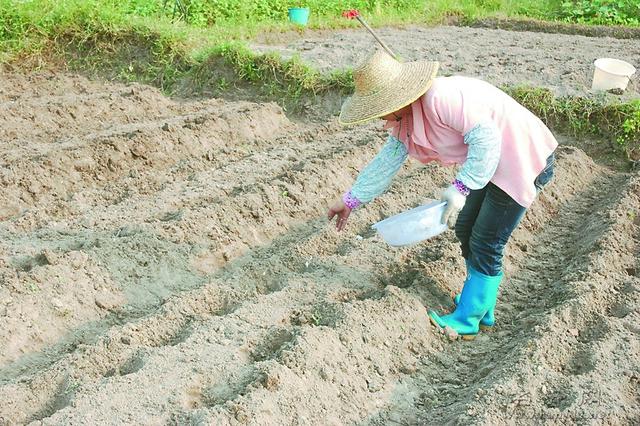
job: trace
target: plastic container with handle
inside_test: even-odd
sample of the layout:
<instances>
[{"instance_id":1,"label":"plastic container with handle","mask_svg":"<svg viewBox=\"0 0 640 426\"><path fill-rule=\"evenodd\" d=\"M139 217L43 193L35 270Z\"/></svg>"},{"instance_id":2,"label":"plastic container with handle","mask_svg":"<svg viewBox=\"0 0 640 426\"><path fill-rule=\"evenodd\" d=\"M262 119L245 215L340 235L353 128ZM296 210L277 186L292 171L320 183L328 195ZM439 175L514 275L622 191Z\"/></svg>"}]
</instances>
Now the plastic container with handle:
<instances>
[{"instance_id":1,"label":"plastic container with handle","mask_svg":"<svg viewBox=\"0 0 640 426\"><path fill-rule=\"evenodd\" d=\"M288 17L291 22L301 26L305 26L307 25L310 13L310 8L288 8Z\"/></svg>"},{"instance_id":2,"label":"plastic container with handle","mask_svg":"<svg viewBox=\"0 0 640 426\"><path fill-rule=\"evenodd\" d=\"M636 71L634 66L624 61L610 58L599 58L594 63L595 69L592 84L592 90L603 91L614 89L618 89L625 90L629 82L631 77Z\"/></svg>"},{"instance_id":3,"label":"plastic container with handle","mask_svg":"<svg viewBox=\"0 0 640 426\"><path fill-rule=\"evenodd\" d=\"M404 246L414 244L428 239L440 234L447 229L447 224L442 224L442 217L445 210L446 202L440 201L434 201L410 210L393 216L377 223L372 226L390 246Z\"/></svg>"}]
</instances>

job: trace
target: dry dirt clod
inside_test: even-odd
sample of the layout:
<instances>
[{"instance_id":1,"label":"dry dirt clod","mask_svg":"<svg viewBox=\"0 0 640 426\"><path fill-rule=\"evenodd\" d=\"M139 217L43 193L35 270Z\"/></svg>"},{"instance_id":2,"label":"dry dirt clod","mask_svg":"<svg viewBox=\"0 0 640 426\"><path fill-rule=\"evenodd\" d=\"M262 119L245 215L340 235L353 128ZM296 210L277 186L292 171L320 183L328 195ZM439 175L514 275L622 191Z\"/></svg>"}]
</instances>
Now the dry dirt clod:
<instances>
[{"instance_id":1,"label":"dry dirt clod","mask_svg":"<svg viewBox=\"0 0 640 426\"><path fill-rule=\"evenodd\" d=\"M374 393L380 391L383 387L383 386L378 380L374 379L367 379L366 381L369 392Z\"/></svg>"},{"instance_id":2,"label":"dry dirt clod","mask_svg":"<svg viewBox=\"0 0 640 426\"><path fill-rule=\"evenodd\" d=\"M112 310L119 305L118 299L114 297L110 293L102 292L95 295L94 301L97 306L102 309L108 310Z\"/></svg>"},{"instance_id":3,"label":"dry dirt clod","mask_svg":"<svg viewBox=\"0 0 640 426\"><path fill-rule=\"evenodd\" d=\"M60 258L59 255L48 249L46 249L42 251L42 255L43 257L49 265L54 265L58 264Z\"/></svg>"},{"instance_id":4,"label":"dry dirt clod","mask_svg":"<svg viewBox=\"0 0 640 426\"><path fill-rule=\"evenodd\" d=\"M449 340L453 341L458 339L460 336L455 329L452 328L447 326L442 331L446 336Z\"/></svg>"}]
</instances>

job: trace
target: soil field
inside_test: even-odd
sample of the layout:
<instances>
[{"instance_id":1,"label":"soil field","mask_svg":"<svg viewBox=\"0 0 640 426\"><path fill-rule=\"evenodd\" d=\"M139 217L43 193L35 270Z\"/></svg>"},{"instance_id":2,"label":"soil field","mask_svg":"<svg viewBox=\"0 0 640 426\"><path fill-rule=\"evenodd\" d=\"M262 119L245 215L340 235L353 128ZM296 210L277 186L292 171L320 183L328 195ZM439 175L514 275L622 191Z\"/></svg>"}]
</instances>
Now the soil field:
<instances>
[{"instance_id":1,"label":"soil field","mask_svg":"<svg viewBox=\"0 0 640 426\"><path fill-rule=\"evenodd\" d=\"M636 39L618 39L610 37L591 37L574 35L451 26L442 26L431 28L411 27L404 29L388 28L376 30L389 47L405 61L420 60L435 60L441 63L440 75L466 75L480 78L499 86L506 85L526 85L549 88L558 95L589 95L594 69L593 63L597 58L608 57L624 60L640 69L640 41ZM364 30L306 32L302 39L298 33L273 34L266 35L253 45L255 49L262 52L275 51L288 58L298 53L303 60L324 71L357 66L377 45L372 36ZM640 94L639 72L635 74L625 94L620 96L612 95L611 100L638 98Z\"/></svg>"},{"instance_id":2,"label":"soil field","mask_svg":"<svg viewBox=\"0 0 640 426\"><path fill-rule=\"evenodd\" d=\"M611 170L577 148L582 142L561 138L555 178L535 202L509 244L494 333L482 333L472 342L450 342L430 325L426 313L428 308L450 308L465 275L453 231L410 248L391 249L371 231L371 223L434 198L456 170L435 165L406 164L389 192L353 216L346 232L339 234L323 219L328 203L343 191L383 143L385 135L378 124L343 129L334 121L319 123L293 121L274 103L174 100L147 86L90 81L78 75L42 72L35 74L0 73L0 377L0 424L176 424L319 424L638 424L640 415L640 174Z\"/></svg>"}]
</instances>

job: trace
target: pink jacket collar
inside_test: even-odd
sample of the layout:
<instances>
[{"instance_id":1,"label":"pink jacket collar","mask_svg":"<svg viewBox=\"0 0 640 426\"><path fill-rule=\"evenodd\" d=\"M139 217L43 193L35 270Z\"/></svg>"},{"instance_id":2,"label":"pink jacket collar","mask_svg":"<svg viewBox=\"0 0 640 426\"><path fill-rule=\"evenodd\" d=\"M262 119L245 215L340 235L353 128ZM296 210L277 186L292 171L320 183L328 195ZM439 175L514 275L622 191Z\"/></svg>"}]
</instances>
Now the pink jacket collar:
<instances>
[{"instance_id":1,"label":"pink jacket collar","mask_svg":"<svg viewBox=\"0 0 640 426\"><path fill-rule=\"evenodd\" d=\"M433 159L437 158L437 153L427 137L427 129L428 123L423 108L423 96L411 104L411 112L403 114L399 121L393 120L389 120L384 124L384 129L390 129L392 135L405 144L410 154L420 151L422 157L427 156Z\"/></svg>"}]
</instances>

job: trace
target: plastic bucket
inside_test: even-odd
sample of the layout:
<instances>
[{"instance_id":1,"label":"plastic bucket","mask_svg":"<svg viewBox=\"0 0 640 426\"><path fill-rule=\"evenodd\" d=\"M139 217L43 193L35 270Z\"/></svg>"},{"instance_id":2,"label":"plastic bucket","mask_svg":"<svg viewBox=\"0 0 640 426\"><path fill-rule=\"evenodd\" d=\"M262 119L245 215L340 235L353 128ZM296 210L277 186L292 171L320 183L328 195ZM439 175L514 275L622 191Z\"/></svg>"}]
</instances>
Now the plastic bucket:
<instances>
[{"instance_id":1,"label":"plastic bucket","mask_svg":"<svg viewBox=\"0 0 640 426\"><path fill-rule=\"evenodd\" d=\"M372 226L390 246L404 246L414 244L433 237L443 232L447 229L447 224L442 224L442 216L446 206L446 202L438 201L434 201L391 217L377 223Z\"/></svg>"},{"instance_id":2,"label":"plastic bucket","mask_svg":"<svg viewBox=\"0 0 640 426\"><path fill-rule=\"evenodd\" d=\"M603 91L613 89L618 89L625 90L629 81L631 76L635 73L636 69L630 64L624 61L610 58L601 58L594 62L595 68L592 85L592 89Z\"/></svg>"},{"instance_id":3,"label":"plastic bucket","mask_svg":"<svg viewBox=\"0 0 640 426\"><path fill-rule=\"evenodd\" d=\"M289 20L294 23L303 26L307 26L308 20L310 13L310 8L288 8L288 14Z\"/></svg>"}]
</instances>

